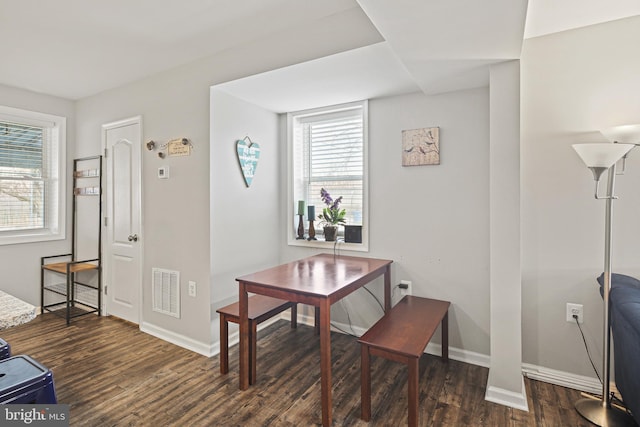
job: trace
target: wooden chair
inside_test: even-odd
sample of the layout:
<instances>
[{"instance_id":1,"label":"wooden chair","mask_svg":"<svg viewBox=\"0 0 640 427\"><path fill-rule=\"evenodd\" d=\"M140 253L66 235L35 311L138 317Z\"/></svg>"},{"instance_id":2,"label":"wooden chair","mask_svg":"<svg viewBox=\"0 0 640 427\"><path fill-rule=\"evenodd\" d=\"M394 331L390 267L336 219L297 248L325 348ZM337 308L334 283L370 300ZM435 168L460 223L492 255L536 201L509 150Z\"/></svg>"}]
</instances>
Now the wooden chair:
<instances>
[{"instance_id":1,"label":"wooden chair","mask_svg":"<svg viewBox=\"0 0 640 427\"><path fill-rule=\"evenodd\" d=\"M282 300L262 295L253 295L248 298L249 340L250 384L254 384L256 379L256 357L257 325L283 311L291 308L291 328L297 328L297 303ZM239 324L239 303L237 302L216 310L220 315L220 370L221 374L228 374L228 322Z\"/></svg>"}]
</instances>

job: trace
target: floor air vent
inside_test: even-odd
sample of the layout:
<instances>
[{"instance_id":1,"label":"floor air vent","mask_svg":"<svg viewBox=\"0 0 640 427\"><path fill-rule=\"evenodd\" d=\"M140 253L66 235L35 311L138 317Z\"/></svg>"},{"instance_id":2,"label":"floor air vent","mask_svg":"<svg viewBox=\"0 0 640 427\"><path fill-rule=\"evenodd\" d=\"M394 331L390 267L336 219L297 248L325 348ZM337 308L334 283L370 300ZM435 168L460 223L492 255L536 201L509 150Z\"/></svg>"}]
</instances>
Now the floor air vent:
<instances>
[{"instance_id":1,"label":"floor air vent","mask_svg":"<svg viewBox=\"0 0 640 427\"><path fill-rule=\"evenodd\" d=\"M153 311L159 312L168 315L178 318L180 317L180 283L179 272L175 271L157 268L152 268L152 289Z\"/></svg>"}]
</instances>

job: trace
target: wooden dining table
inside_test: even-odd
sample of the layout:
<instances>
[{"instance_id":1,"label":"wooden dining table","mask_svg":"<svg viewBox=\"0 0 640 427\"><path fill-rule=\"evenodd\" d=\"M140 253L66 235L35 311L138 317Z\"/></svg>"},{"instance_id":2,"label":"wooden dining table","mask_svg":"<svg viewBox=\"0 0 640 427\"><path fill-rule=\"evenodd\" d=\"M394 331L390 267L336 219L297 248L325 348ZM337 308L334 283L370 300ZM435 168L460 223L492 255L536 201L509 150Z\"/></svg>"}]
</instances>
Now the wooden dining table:
<instances>
[{"instance_id":1,"label":"wooden dining table","mask_svg":"<svg viewBox=\"0 0 640 427\"><path fill-rule=\"evenodd\" d=\"M385 312L391 309L391 277L390 266L393 261L381 259L327 254L319 254L240 277L236 279L239 283L240 352L240 390L246 390L249 386L249 344L248 293L261 294L289 301L315 306L320 336L322 424L329 427L332 423L332 385L331 364L330 311L331 305L380 276L384 276L384 308Z\"/></svg>"}]
</instances>

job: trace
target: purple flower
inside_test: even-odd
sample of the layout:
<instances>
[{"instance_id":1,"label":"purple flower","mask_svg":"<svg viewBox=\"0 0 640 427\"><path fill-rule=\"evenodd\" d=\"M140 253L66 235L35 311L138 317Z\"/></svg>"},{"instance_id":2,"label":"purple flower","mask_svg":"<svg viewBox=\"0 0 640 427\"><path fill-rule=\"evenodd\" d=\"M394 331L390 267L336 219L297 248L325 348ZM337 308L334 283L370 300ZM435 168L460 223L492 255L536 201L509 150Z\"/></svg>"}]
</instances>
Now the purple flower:
<instances>
[{"instance_id":1,"label":"purple flower","mask_svg":"<svg viewBox=\"0 0 640 427\"><path fill-rule=\"evenodd\" d=\"M341 203L343 197L341 195L339 198L335 199L335 200L329 209L336 210L339 208L339 204Z\"/></svg>"},{"instance_id":2,"label":"purple flower","mask_svg":"<svg viewBox=\"0 0 640 427\"><path fill-rule=\"evenodd\" d=\"M322 187L320 192L321 198L327 207L323 208L322 213L317 217L320 219L326 224L331 225L338 225L346 223L345 217L346 213L345 209L340 209L339 205L342 201L343 197L341 196L334 200L327 191Z\"/></svg>"},{"instance_id":3,"label":"purple flower","mask_svg":"<svg viewBox=\"0 0 640 427\"><path fill-rule=\"evenodd\" d=\"M333 200L328 192L323 188L321 188L321 198L324 203L328 206L331 206L333 202Z\"/></svg>"}]
</instances>

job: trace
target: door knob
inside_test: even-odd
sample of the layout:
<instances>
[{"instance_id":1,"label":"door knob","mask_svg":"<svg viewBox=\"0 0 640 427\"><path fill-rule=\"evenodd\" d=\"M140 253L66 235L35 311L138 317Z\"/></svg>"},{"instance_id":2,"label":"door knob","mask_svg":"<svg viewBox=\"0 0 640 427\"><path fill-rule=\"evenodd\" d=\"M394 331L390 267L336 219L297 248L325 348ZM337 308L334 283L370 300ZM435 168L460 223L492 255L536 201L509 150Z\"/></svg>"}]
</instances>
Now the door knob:
<instances>
[{"instance_id":1,"label":"door knob","mask_svg":"<svg viewBox=\"0 0 640 427\"><path fill-rule=\"evenodd\" d=\"M137 234L133 234L128 236L128 239L131 243L131 241L136 242L138 241L138 238Z\"/></svg>"}]
</instances>

